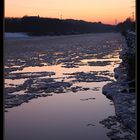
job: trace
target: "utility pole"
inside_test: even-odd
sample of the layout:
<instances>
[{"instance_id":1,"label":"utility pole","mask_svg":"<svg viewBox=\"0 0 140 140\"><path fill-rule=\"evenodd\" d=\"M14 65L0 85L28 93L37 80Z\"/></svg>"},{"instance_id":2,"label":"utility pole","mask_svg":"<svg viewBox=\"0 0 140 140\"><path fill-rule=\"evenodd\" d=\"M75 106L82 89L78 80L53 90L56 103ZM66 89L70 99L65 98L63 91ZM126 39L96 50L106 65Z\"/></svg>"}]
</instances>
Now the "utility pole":
<instances>
[{"instance_id":1,"label":"utility pole","mask_svg":"<svg viewBox=\"0 0 140 140\"><path fill-rule=\"evenodd\" d=\"M117 19L115 19L115 25L117 25Z\"/></svg>"},{"instance_id":2,"label":"utility pole","mask_svg":"<svg viewBox=\"0 0 140 140\"><path fill-rule=\"evenodd\" d=\"M132 21L136 20L135 19L134 11L133 10L132 12ZM130 7L134 8L135 11L136 6L135 5L134 3L134 5ZM134 2L136 1L131 1Z\"/></svg>"},{"instance_id":3,"label":"utility pole","mask_svg":"<svg viewBox=\"0 0 140 140\"><path fill-rule=\"evenodd\" d=\"M134 21L134 12L132 12L132 21Z\"/></svg>"},{"instance_id":4,"label":"utility pole","mask_svg":"<svg viewBox=\"0 0 140 140\"><path fill-rule=\"evenodd\" d=\"M62 21L62 15L61 13L60 18Z\"/></svg>"}]
</instances>

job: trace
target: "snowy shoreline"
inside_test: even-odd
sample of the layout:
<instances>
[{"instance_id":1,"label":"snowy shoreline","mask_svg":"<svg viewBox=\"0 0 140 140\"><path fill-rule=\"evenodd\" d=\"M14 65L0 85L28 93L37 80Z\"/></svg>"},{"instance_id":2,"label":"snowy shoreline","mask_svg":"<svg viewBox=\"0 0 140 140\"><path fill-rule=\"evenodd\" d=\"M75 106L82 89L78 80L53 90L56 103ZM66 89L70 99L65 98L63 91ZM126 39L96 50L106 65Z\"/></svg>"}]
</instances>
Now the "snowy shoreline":
<instances>
[{"instance_id":1,"label":"snowy shoreline","mask_svg":"<svg viewBox=\"0 0 140 140\"><path fill-rule=\"evenodd\" d=\"M136 131L136 100L135 89L129 86L130 84L134 84L135 81L129 81L128 78L128 67L132 67L125 61L132 55L134 55L135 51L135 36L132 34L128 32L126 39L127 44L125 48L124 47L121 53L120 52L120 57L122 60L122 62L119 67L114 70L115 72L115 76L117 80L117 81L108 84L103 87L103 94L104 94L110 99L114 102L115 110L116 114L120 119L125 126L134 132ZM128 44L131 44L129 47Z\"/></svg>"},{"instance_id":2,"label":"snowy shoreline","mask_svg":"<svg viewBox=\"0 0 140 140\"><path fill-rule=\"evenodd\" d=\"M23 38L21 39L25 38L28 38L29 36L25 33L16 33L18 32L14 33L6 32L4 34L4 38L7 39L16 39Z\"/></svg>"}]
</instances>

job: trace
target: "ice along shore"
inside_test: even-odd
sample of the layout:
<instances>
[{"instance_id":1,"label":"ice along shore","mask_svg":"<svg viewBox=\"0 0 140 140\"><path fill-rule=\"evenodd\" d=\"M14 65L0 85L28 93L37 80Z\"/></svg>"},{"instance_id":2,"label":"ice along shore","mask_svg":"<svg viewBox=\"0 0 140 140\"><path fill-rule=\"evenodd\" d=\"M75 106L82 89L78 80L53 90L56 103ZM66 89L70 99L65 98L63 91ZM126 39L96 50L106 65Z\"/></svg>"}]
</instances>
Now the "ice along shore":
<instances>
[{"instance_id":1,"label":"ice along shore","mask_svg":"<svg viewBox=\"0 0 140 140\"><path fill-rule=\"evenodd\" d=\"M105 95L114 102L115 110L116 115L120 118L120 120L124 125L124 126L128 128L134 132L136 131L136 103L135 84L135 45L136 47L135 40L135 34L131 32L127 32L126 36L125 34L126 45L122 50L120 54L120 59L122 59L122 61L120 65L114 70L115 74L115 77L117 80L111 83L109 83L103 87L103 94Z\"/></svg>"}]
</instances>

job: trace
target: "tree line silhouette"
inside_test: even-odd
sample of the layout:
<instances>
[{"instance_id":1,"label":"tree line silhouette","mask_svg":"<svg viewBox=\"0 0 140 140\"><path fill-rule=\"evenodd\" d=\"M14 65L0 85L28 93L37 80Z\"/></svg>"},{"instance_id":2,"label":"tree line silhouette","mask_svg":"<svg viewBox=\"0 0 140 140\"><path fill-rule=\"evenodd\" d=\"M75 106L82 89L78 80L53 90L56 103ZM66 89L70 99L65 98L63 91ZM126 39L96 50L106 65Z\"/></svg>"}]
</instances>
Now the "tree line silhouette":
<instances>
[{"instance_id":1,"label":"tree line silhouette","mask_svg":"<svg viewBox=\"0 0 140 140\"><path fill-rule=\"evenodd\" d=\"M81 20L68 19L64 20L55 18L45 18L37 16L25 16L21 18L5 18L5 32L26 32L30 35L62 35L75 34L90 33L105 32L109 32L114 31L115 27L116 26L103 24L100 22L88 22Z\"/></svg>"},{"instance_id":2,"label":"tree line silhouette","mask_svg":"<svg viewBox=\"0 0 140 140\"><path fill-rule=\"evenodd\" d=\"M49 18L45 18L37 16L25 16L21 18L5 18L5 32L25 32L29 34L30 35L62 35L77 34L90 33L109 32L120 31L125 30L128 28L130 28L130 26L132 23L131 21L127 19L126 21L117 25L113 25L103 24L100 22L87 22L82 20L66 19Z\"/></svg>"}]
</instances>

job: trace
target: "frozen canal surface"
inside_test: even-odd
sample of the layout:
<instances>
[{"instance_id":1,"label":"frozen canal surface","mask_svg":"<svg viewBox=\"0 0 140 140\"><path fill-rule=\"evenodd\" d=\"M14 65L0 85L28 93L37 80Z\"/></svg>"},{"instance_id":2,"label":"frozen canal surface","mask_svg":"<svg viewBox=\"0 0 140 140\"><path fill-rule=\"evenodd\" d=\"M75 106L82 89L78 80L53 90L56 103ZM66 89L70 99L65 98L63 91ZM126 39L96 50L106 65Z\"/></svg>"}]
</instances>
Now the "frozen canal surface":
<instances>
[{"instance_id":1,"label":"frozen canal surface","mask_svg":"<svg viewBox=\"0 0 140 140\"><path fill-rule=\"evenodd\" d=\"M116 33L105 33L103 34L93 34L51 37L36 37L20 39L21 40L15 39L10 40L6 37L5 42L5 89L11 88L13 92L7 90L6 95L6 101L7 105L5 115L5 140L78 140L110 140L110 138L106 135L109 130L99 123L101 121L109 116L114 116L115 114L113 103L102 94L102 87L109 82L114 81L113 72L114 68L118 66L121 60L119 58L119 53L124 44L124 41L120 34ZM51 94L52 96L33 98L28 103L24 102L20 105L8 107L9 103L9 95L17 95L17 97L28 94ZM71 83L71 87L62 88L58 87L56 92L55 89L47 91L43 88L40 90L42 82L39 82L44 78L48 79L50 78L55 79L55 82L66 82ZM34 92L27 87L21 88L17 91L14 91L19 85L23 85L24 82L30 79L36 80L38 88ZM29 74L44 72L54 72L54 75L30 77ZM14 102L15 97L13 97L10 101ZM25 77L23 77L23 73Z\"/></svg>"}]
</instances>

